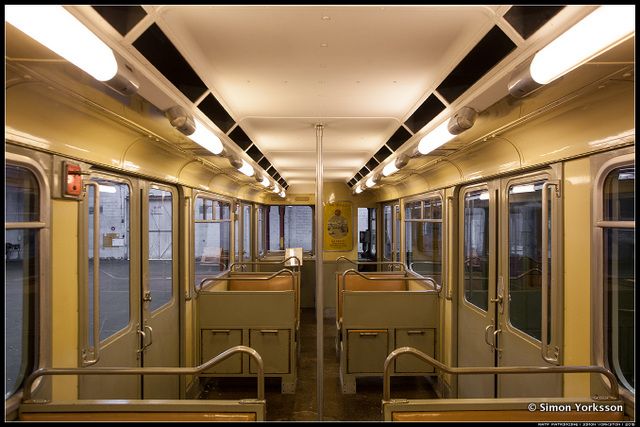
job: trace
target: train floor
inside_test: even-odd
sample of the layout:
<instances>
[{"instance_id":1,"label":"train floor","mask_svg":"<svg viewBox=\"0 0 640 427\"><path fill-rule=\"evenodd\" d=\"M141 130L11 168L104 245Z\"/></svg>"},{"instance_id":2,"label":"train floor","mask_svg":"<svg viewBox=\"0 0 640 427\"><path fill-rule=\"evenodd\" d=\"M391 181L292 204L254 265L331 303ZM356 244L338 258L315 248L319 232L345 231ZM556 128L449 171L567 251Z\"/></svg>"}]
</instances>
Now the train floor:
<instances>
[{"instance_id":1,"label":"train floor","mask_svg":"<svg viewBox=\"0 0 640 427\"><path fill-rule=\"evenodd\" d=\"M317 369L316 364L316 331L315 308L301 309L301 350L298 362L298 377L295 394L281 394L279 378L265 378L266 421L313 421L318 420L316 388ZM324 396L323 421L382 421L381 404L383 388L382 377L365 377L357 380L357 393L350 395L342 394L339 377L339 362L335 350L335 318L324 317L324 359L323 392ZM205 384L201 399L226 399L255 398L256 383L254 378L210 378ZM393 397L399 396L409 398L437 398L427 377L392 377L391 392Z\"/></svg>"}]
</instances>

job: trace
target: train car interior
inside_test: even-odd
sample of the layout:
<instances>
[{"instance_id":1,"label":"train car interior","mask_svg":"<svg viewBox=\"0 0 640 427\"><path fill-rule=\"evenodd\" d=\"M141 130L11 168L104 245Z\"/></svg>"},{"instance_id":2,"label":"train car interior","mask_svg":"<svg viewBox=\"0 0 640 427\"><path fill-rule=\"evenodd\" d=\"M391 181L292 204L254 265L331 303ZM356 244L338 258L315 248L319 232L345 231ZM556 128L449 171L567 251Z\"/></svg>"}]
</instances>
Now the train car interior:
<instances>
[{"instance_id":1,"label":"train car interior","mask_svg":"<svg viewBox=\"0 0 640 427\"><path fill-rule=\"evenodd\" d=\"M613 5L31 5L5 4L5 422L343 421L492 422L635 423L635 5Z\"/></svg>"}]
</instances>

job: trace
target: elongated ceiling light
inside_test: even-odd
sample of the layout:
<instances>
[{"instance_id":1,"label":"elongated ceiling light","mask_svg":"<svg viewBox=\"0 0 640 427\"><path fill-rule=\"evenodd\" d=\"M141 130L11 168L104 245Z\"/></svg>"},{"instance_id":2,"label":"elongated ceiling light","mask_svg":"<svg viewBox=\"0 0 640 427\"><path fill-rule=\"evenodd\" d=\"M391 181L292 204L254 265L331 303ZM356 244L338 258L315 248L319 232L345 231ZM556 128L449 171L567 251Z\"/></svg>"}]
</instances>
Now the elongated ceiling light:
<instances>
[{"instance_id":1,"label":"elongated ceiling light","mask_svg":"<svg viewBox=\"0 0 640 427\"><path fill-rule=\"evenodd\" d=\"M202 123L199 120L195 119L195 130L192 135L188 135L188 137L195 142L215 155L221 154L224 148L222 143L219 137L212 132Z\"/></svg>"},{"instance_id":2,"label":"elongated ceiling light","mask_svg":"<svg viewBox=\"0 0 640 427\"><path fill-rule=\"evenodd\" d=\"M100 81L108 81L115 77L118 71L118 65L113 51L101 40L70 13L60 5L6 5L5 10L5 20L18 29Z\"/></svg>"},{"instance_id":3,"label":"elongated ceiling light","mask_svg":"<svg viewBox=\"0 0 640 427\"><path fill-rule=\"evenodd\" d=\"M245 175L250 177L254 175L255 172L253 167L243 159L231 158L230 157L229 161L232 166Z\"/></svg>"},{"instance_id":4,"label":"elongated ceiling light","mask_svg":"<svg viewBox=\"0 0 640 427\"><path fill-rule=\"evenodd\" d=\"M355 194L359 194L363 192L363 190L362 186L358 185L357 187L356 185L355 191L354 189L355 193Z\"/></svg>"},{"instance_id":5,"label":"elongated ceiling light","mask_svg":"<svg viewBox=\"0 0 640 427\"><path fill-rule=\"evenodd\" d=\"M260 180L259 182L263 187L268 188L270 187L270 182L269 178L263 175Z\"/></svg>"},{"instance_id":6,"label":"elongated ceiling light","mask_svg":"<svg viewBox=\"0 0 640 427\"><path fill-rule=\"evenodd\" d=\"M276 193L277 194L281 192L281 188L279 187L277 183L274 183L274 185L272 189L273 193Z\"/></svg>"},{"instance_id":7,"label":"elongated ceiling light","mask_svg":"<svg viewBox=\"0 0 640 427\"><path fill-rule=\"evenodd\" d=\"M635 33L635 5L604 5L599 7L535 54L530 62L518 67L513 73L508 84L509 93L514 96L520 98L528 95L540 87L555 80L623 41Z\"/></svg>"},{"instance_id":8,"label":"elongated ceiling light","mask_svg":"<svg viewBox=\"0 0 640 427\"><path fill-rule=\"evenodd\" d=\"M635 29L635 5L603 5L584 18L544 48L535 54L530 66L531 77L540 84L547 84L577 67L634 33Z\"/></svg>"},{"instance_id":9,"label":"elongated ceiling light","mask_svg":"<svg viewBox=\"0 0 640 427\"><path fill-rule=\"evenodd\" d=\"M365 186L368 188L370 188L376 185L379 180L379 176L377 175L373 175L365 182Z\"/></svg>"},{"instance_id":10,"label":"elongated ceiling light","mask_svg":"<svg viewBox=\"0 0 640 427\"><path fill-rule=\"evenodd\" d=\"M448 121L445 121L437 127L422 138L418 146L418 150L420 154L425 155L441 146L455 137L455 135L451 134L448 129Z\"/></svg>"},{"instance_id":11,"label":"elongated ceiling light","mask_svg":"<svg viewBox=\"0 0 640 427\"><path fill-rule=\"evenodd\" d=\"M388 164L383 168L382 175L386 177L391 175L395 173L405 166L408 162L408 156L404 155L399 155L395 160Z\"/></svg>"}]
</instances>

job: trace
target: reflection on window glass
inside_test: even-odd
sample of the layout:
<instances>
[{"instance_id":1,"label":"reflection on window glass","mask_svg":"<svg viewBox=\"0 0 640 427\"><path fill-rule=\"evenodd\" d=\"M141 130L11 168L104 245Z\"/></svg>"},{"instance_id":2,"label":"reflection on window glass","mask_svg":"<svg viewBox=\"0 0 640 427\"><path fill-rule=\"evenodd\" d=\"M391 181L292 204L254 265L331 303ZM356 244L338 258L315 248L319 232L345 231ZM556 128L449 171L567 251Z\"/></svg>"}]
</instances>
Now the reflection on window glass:
<instances>
[{"instance_id":1,"label":"reflection on window glass","mask_svg":"<svg viewBox=\"0 0 640 427\"><path fill-rule=\"evenodd\" d=\"M36 299L39 286L39 264L38 229L15 229L5 229L5 400L19 390L25 377L32 371L36 363L37 354L35 354L37 339L35 319L36 315ZM5 221L14 223L36 221L40 221L39 189L35 175L25 168L8 164L5 168Z\"/></svg>"},{"instance_id":2,"label":"reflection on window glass","mask_svg":"<svg viewBox=\"0 0 640 427\"><path fill-rule=\"evenodd\" d=\"M243 254L242 258L246 261L251 261L251 229L252 225L251 210L251 205L243 205Z\"/></svg>"},{"instance_id":3,"label":"reflection on window glass","mask_svg":"<svg viewBox=\"0 0 640 427\"><path fill-rule=\"evenodd\" d=\"M624 387L635 393L635 266L635 228L604 227L603 232L604 287L606 294L607 306L605 323L607 363ZM604 219L614 221L634 221L635 195L635 168L631 166L617 169L611 172L605 180L603 197Z\"/></svg>"},{"instance_id":4,"label":"reflection on window glass","mask_svg":"<svg viewBox=\"0 0 640 427\"><path fill-rule=\"evenodd\" d=\"M464 246L463 250L464 260L464 294L466 301L484 310L488 309L489 237L489 192L485 190L467 192L464 199Z\"/></svg>"},{"instance_id":5,"label":"reflection on window glass","mask_svg":"<svg viewBox=\"0 0 640 427\"><path fill-rule=\"evenodd\" d=\"M152 188L149 192L149 214L148 237L149 287L152 297L150 304L150 309L155 310L169 302L172 297L172 279L173 255L172 251L173 243L173 221L172 217L173 201L171 192Z\"/></svg>"},{"instance_id":6,"label":"reflection on window glass","mask_svg":"<svg viewBox=\"0 0 640 427\"><path fill-rule=\"evenodd\" d=\"M406 262L409 268L425 276L430 277L440 284L441 280L442 245L442 220L441 197L428 197L424 200L408 203L406 209L407 219L414 219L405 223L405 238Z\"/></svg>"},{"instance_id":7,"label":"reflection on window glass","mask_svg":"<svg viewBox=\"0 0 640 427\"><path fill-rule=\"evenodd\" d=\"M308 252L312 251L313 243L313 211L311 206L296 205L296 206L286 205L273 205L266 207L268 230L267 234L268 246L268 251L282 251L287 248L303 248L303 251Z\"/></svg>"},{"instance_id":8,"label":"reflection on window glass","mask_svg":"<svg viewBox=\"0 0 640 427\"><path fill-rule=\"evenodd\" d=\"M383 208L383 261L391 261L392 255L392 245L393 233L392 226L393 228L392 205L384 205Z\"/></svg>"},{"instance_id":9,"label":"reflection on window glass","mask_svg":"<svg viewBox=\"0 0 640 427\"><path fill-rule=\"evenodd\" d=\"M130 281L129 214L130 190L127 184L101 179L95 179L99 186L100 205L99 210L100 227L99 234L100 238L99 242L93 242L95 206L94 187L90 185L88 195L88 236L89 240L88 251L88 278L89 342L93 344L93 292L94 244L99 244L100 264L100 340L103 341L121 330L129 324L130 314Z\"/></svg>"},{"instance_id":10,"label":"reflection on window glass","mask_svg":"<svg viewBox=\"0 0 640 427\"><path fill-rule=\"evenodd\" d=\"M376 208L358 208L358 258L367 261L375 260L376 250Z\"/></svg>"},{"instance_id":11,"label":"reflection on window glass","mask_svg":"<svg viewBox=\"0 0 640 427\"><path fill-rule=\"evenodd\" d=\"M196 221L205 221L195 223L194 228L195 280L194 284L198 289L203 279L216 275L229 267L231 228L230 214L231 207L229 203L198 196L195 206L195 213ZM212 206L211 215L206 214L208 206ZM203 207L205 214L200 216L200 211L199 207Z\"/></svg>"},{"instance_id":12,"label":"reflection on window glass","mask_svg":"<svg viewBox=\"0 0 640 427\"><path fill-rule=\"evenodd\" d=\"M258 256L262 257L265 253L263 236L264 234L264 208L260 205L257 209L257 240Z\"/></svg>"},{"instance_id":13,"label":"reflection on window glass","mask_svg":"<svg viewBox=\"0 0 640 427\"><path fill-rule=\"evenodd\" d=\"M396 220L395 221L395 231L394 233L395 239L394 243L395 247L395 256L394 261L399 262L400 260L400 236L401 230L400 209L399 205L395 205Z\"/></svg>"},{"instance_id":14,"label":"reflection on window glass","mask_svg":"<svg viewBox=\"0 0 640 427\"><path fill-rule=\"evenodd\" d=\"M512 325L530 336L539 340L541 339L541 300L542 290L541 286L542 238L543 234L550 238L549 228L544 234L541 228L542 202L542 181L537 183L514 185L509 188L509 300L509 319ZM549 266L549 258L547 253L547 261Z\"/></svg>"}]
</instances>

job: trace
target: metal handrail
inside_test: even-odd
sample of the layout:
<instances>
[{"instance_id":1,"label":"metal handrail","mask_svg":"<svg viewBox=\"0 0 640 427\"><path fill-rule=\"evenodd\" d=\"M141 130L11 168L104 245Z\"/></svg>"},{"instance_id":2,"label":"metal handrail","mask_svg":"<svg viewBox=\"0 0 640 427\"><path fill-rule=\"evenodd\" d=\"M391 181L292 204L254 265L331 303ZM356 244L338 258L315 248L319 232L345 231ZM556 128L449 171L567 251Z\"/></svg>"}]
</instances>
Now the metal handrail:
<instances>
[{"instance_id":1,"label":"metal handrail","mask_svg":"<svg viewBox=\"0 0 640 427\"><path fill-rule=\"evenodd\" d=\"M423 281L429 282L429 283L434 289L436 293L440 293L441 287L432 278L426 277L417 277L413 276L405 277L395 277L392 279L385 277L380 278L367 276L353 269L349 269L342 273L342 283L345 284L345 278L347 274L355 274L368 280L375 281L382 281L395 280L408 281L412 280Z\"/></svg>"},{"instance_id":2,"label":"metal handrail","mask_svg":"<svg viewBox=\"0 0 640 427\"><path fill-rule=\"evenodd\" d=\"M548 324L549 285L548 281L549 265L548 257L549 253L548 230L548 202L548 189L551 185L556 188L556 192L558 191L559 181L547 181L542 185L541 216L542 244L541 283L541 288L542 292L541 299L542 304L541 327L541 354L543 359L549 363L555 364L559 364L559 356L556 352L555 357L549 357L548 352L549 347L548 340L549 331Z\"/></svg>"},{"instance_id":3,"label":"metal handrail","mask_svg":"<svg viewBox=\"0 0 640 427\"><path fill-rule=\"evenodd\" d=\"M93 359L87 360L83 360L83 365L88 366L96 364L100 358L100 243L100 197L99 184L96 182L89 182L84 185L94 187L94 207L93 236L93 342L94 344ZM88 347L88 338L87 345Z\"/></svg>"},{"instance_id":4,"label":"metal handrail","mask_svg":"<svg viewBox=\"0 0 640 427\"><path fill-rule=\"evenodd\" d=\"M618 384L616 378L612 372L606 368L599 366L537 366L489 367L450 367L434 359L428 355L412 347L400 347L391 352L385 360L384 366L383 389L383 402L388 402L390 399L390 372L391 362L400 355L407 353L412 354L437 369L449 374L460 374L464 375L485 374L522 374L545 373L598 373L607 377L611 385L610 395L610 400L617 400L620 398Z\"/></svg>"},{"instance_id":5,"label":"metal handrail","mask_svg":"<svg viewBox=\"0 0 640 427\"><path fill-rule=\"evenodd\" d=\"M205 282L210 281L230 281L241 280L264 281L269 280L283 273L290 274L295 283L295 274L289 269L284 268L266 277L256 277L226 276L220 276L209 278L205 278L200 282L200 286L198 290L196 290L196 295L203 293L202 288Z\"/></svg>"},{"instance_id":6,"label":"metal handrail","mask_svg":"<svg viewBox=\"0 0 640 427\"><path fill-rule=\"evenodd\" d=\"M198 366L190 368L164 367L133 368L125 367L105 367L83 368L41 368L35 371L25 380L23 398L23 403L36 403L31 401L31 389L33 384L36 379L42 376L53 375L197 375L235 354L240 352L247 353L255 360L258 366L257 379L257 399L263 401L265 396L264 383L264 363L258 352L252 348L245 346L235 346L228 349Z\"/></svg>"},{"instance_id":7,"label":"metal handrail","mask_svg":"<svg viewBox=\"0 0 640 427\"><path fill-rule=\"evenodd\" d=\"M402 267L402 270L406 271L406 266L404 263L396 261L354 261L349 259L344 256L341 256L336 259L336 263L342 260L346 261L354 265L372 265L376 264L387 265L398 265Z\"/></svg>"},{"instance_id":8,"label":"metal handrail","mask_svg":"<svg viewBox=\"0 0 640 427\"><path fill-rule=\"evenodd\" d=\"M237 265L277 265L282 264L284 265L287 261L291 259L295 259L296 263L291 267L298 267L302 265L301 261L298 257L294 255L295 256L290 256L281 261L245 261L235 262L230 265L229 271L233 271L233 267Z\"/></svg>"}]
</instances>

